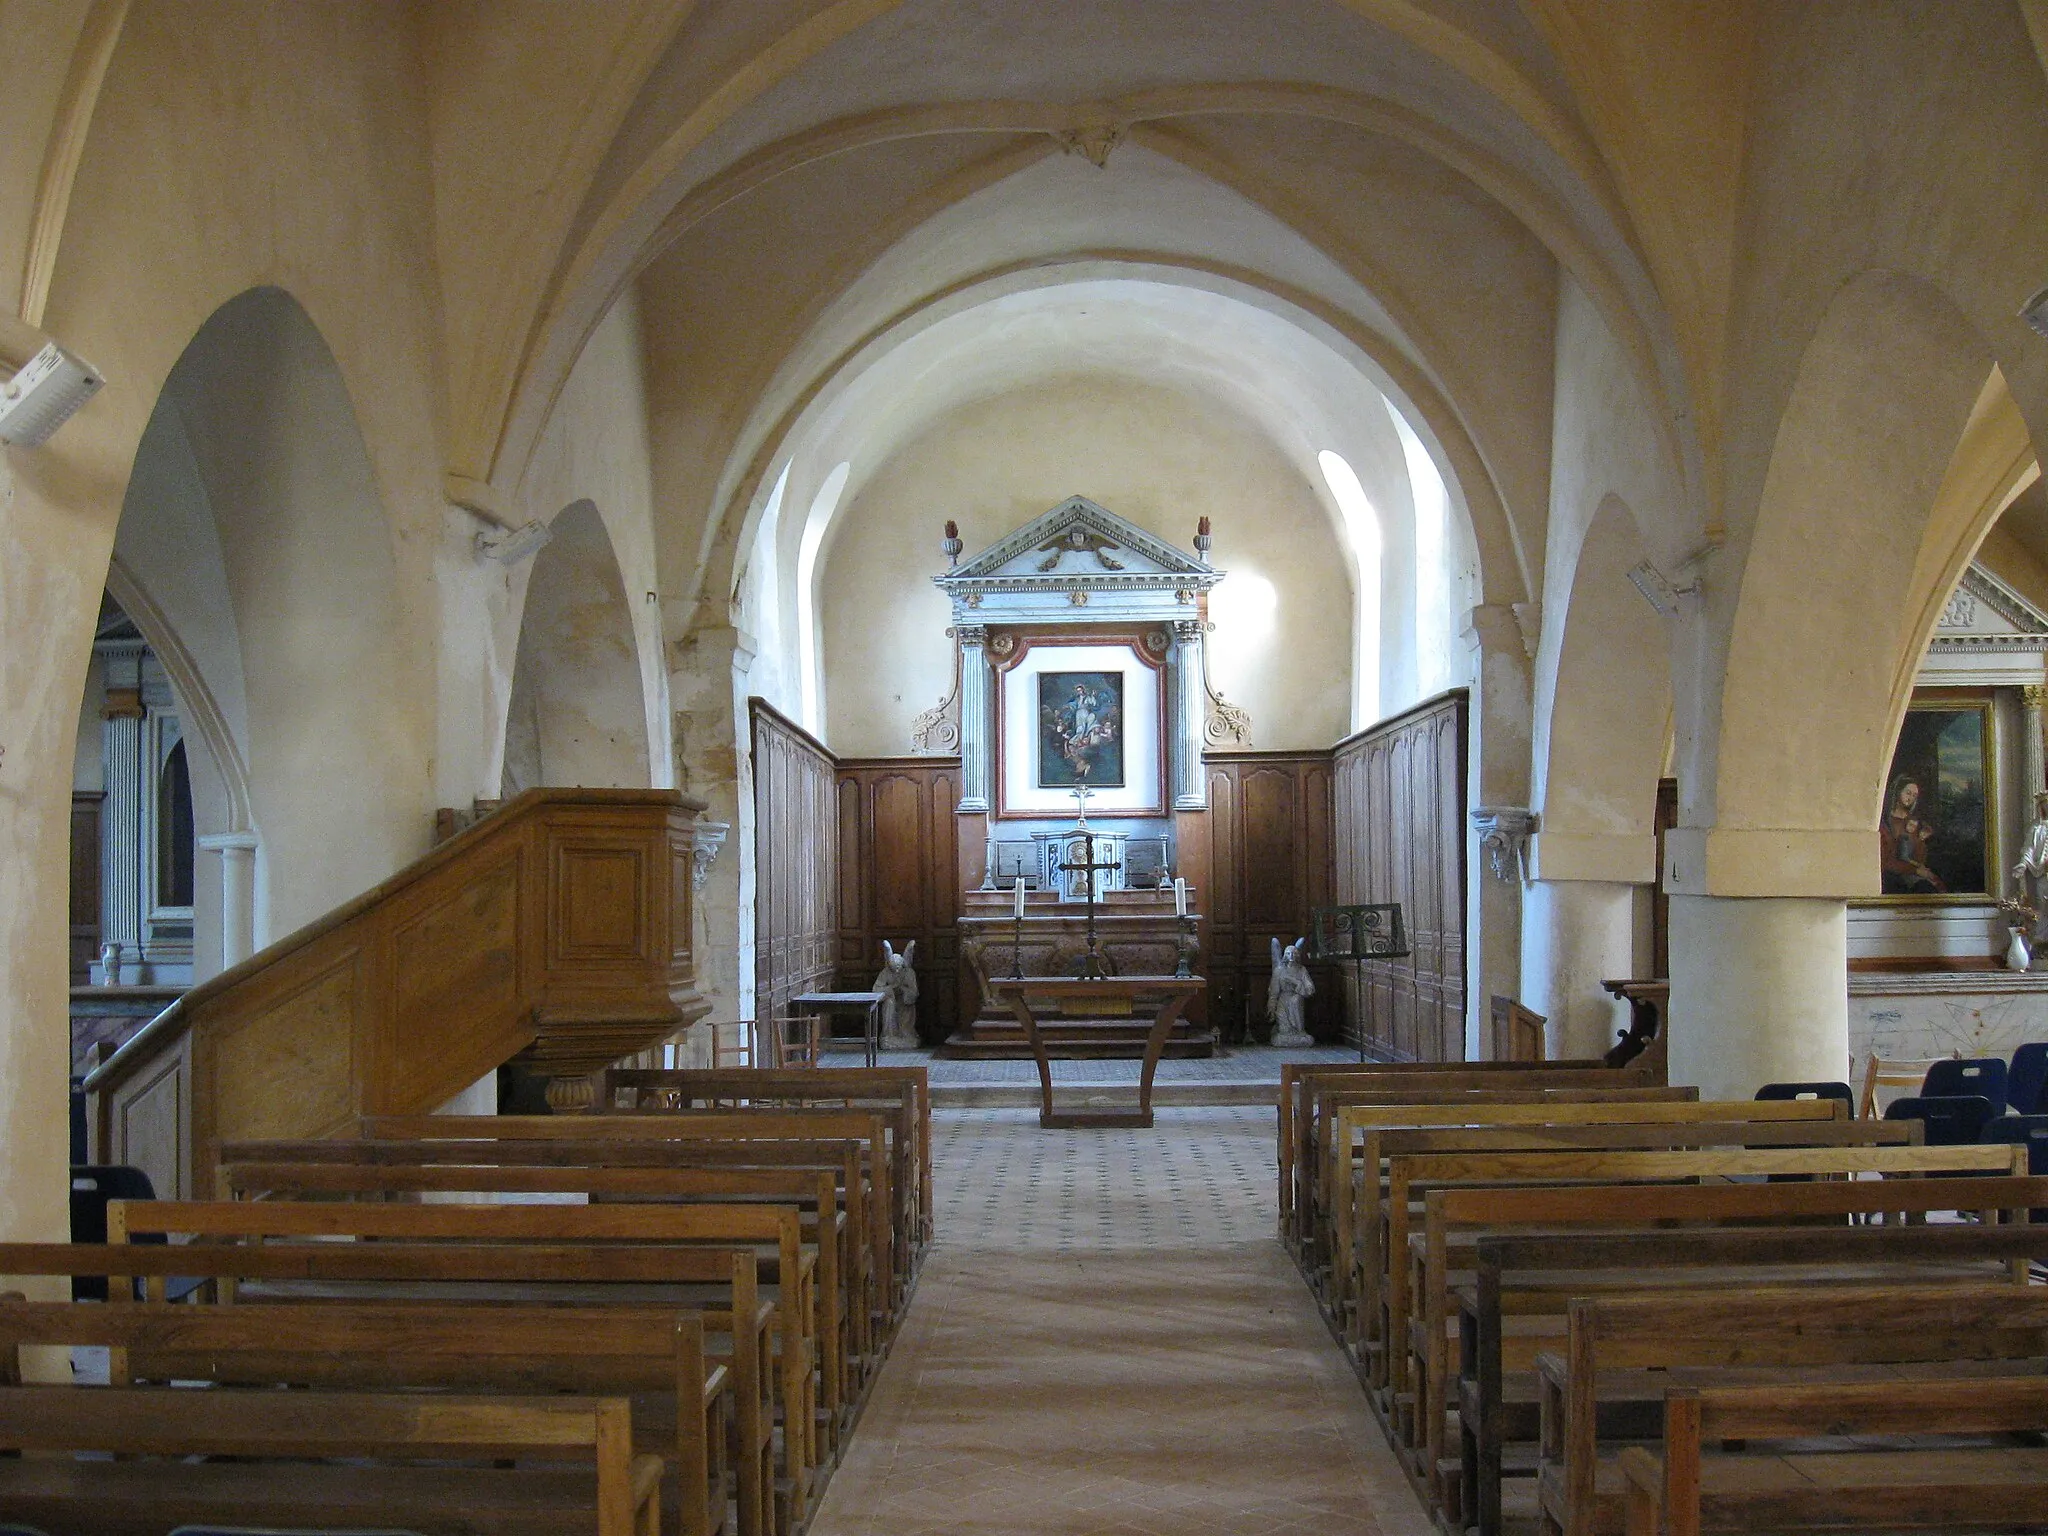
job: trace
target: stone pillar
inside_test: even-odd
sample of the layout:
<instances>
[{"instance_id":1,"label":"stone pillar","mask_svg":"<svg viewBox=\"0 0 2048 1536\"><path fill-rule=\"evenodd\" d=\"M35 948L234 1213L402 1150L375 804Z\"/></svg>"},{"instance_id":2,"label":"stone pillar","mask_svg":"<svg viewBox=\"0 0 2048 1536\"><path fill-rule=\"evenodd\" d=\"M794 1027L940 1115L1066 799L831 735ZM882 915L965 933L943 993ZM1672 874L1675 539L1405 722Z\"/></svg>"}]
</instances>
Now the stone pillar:
<instances>
[{"instance_id":1,"label":"stone pillar","mask_svg":"<svg viewBox=\"0 0 2048 1536\"><path fill-rule=\"evenodd\" d=\"M200 836L198 848L221 857L221 918L220 929L222 970L229 969L255 953L255 853L258 841L252 832L238 832Z\"/></svg>"},{"instance_id":2,"label":"stone pillar","mask_svg":"<svg viewBox=\"0 0 2048 1536\"><path fill-rule=\"evenodd\" d=\"M1627 1024L1626 1008L1602 989L1602 981L1632 975L1636 885L1617 881L1538 879L1524 888L1520 1001L1546 1017L1545 1041L1548 1058L1598 1057L1614 1044L1616 1031Z\"/></svg>"},{"instance_id":3,"label":"stone pillar","mask_svg":"<svg viewBox=\"0 0 2048 1536\"><path fill-rule=\"evenodd\" d=\"M741 957L751 938L751 888L742 889L742 865L751 848L752 804L741 796L740 759L749 723L746 710L747 680L754 656L752 642L709 605L673 605L683 611L664 614L665 624L686 631L669 648L672 757L675 787L708 803L702 820L729 825L724 848L697 872L694 941L697 953L697 985L714 1007L706 1023L688 1030L679 1053L684 1059L709 1065L709 1029L722 1021L728 1029L751 1010L751 954Z\"/></svg>"},{"instance_id":4,"label":"stone pillar","mask_svg":"<svg viewBox=\"0 0 2048 1536\"><path fill-rule=\"evenodd\" d=\"M1206 787L1202 766L1206 709L1204 690L1203 624L1198 620L1175 620L1173 626L1174 639L1169 659L1169 773L1175 810L1201 810L1207 808Z\"/></svg>"},{"instance_id":5,"label":"stone pillar","mask_svg":"<svg viewBox=\"0 0 2048 1536\"><path fill-rule=\"evenodd\" d=\"M2048 709L2048 687L2035 685L2022 688L2025 723L2022 742L2022 757L2025 793L2022 798L2026 819L2031 820L2034 795L2048 788L2048 764L2044 764L2044 709Z\"/></svg>"},{"instance_id":6,"label":"stone pillar","mask_svg":"<svg viewBox=\"0 0 2048 1536\"><path fill-rule=\"evenodd\" d=\"M143 980L143 763L144 710L138 676L134 686L108 686L101 735L106 788L101 821L101 942L120 945L118 972L99 976L104 984L132 984ZM139 664L139 647L133 657Z\"/></svg>"},{"instance_id":7,"label":"stone pillar","mask_svg":"<svg viewBox=\"0 0 2048 1536\"><path fill-rule=\"evenodd\" d=\"M1530 657L1521 626L1509 604L1484 604L1469 611L1463 637L1473 653L1468 802L1475 808L1512 809L1529 805L1532 704ZM1485 1022L1493 995L1515 995L1521 979L1522 876L1513 867L1496 876L1476 828L1468 831L1466 987L1466 1057L1475 1060L1483 1054Z\"/></svg>"},{"instance_id":8,"label":"stone pillar","mask_svg":"<svg viewBox=\"0 0 2048 1536\"><path fill-rule=\"evenodd\" d=\"M991 681L987 658L988 633L985 625L962 624L955 627L961 651L960 674L960 746L962 761L962 794L957 806L960 812L989 812L993 792L991 752L992 737L991 706Z\"/></svg>"},{"instance_id":9,"label":"stone pillar","mask_svg":"<svg viewBox=\"0 0 2048 1536\"><path fill-rule=\"evenodd\" d=\"M1670 1082L1698 1085L1702 1099L1748 1099L1766 1081L1848 1081L1846 901L1832 898L1672 895L1671 899Z\"/></svg>"}]
</instances>

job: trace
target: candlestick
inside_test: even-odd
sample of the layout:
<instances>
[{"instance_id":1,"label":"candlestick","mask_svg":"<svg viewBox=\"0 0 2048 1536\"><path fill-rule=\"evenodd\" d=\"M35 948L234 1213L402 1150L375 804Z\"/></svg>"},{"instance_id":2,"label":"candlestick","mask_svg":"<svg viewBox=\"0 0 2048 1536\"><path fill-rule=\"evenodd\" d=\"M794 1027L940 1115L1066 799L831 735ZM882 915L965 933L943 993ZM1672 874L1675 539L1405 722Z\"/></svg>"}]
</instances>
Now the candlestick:
<instances>
[{"instance_id":1,"label":"candlestick","mask_svg":"<svg viewBox=\"0 0 2048 1536\"><path fill-rule=\"evenodd\" d=\"M1025 881L1020 877L1015 880L1013 891L1013 916L1020 921L1024 917L1026 904Z\"/></svg>"},{"instance_id":2,"label":"candlestick","mask_svg":"<svg viewBox=\"0 0 2048 1536\"><path fill-rule=\"evenodd\" d=\"M1184 877L1176 877L1174 881L1175 904L1177 917L1185 917L1188 911L1187 902L1187 885Z\"/></svg>"}]
</instances>

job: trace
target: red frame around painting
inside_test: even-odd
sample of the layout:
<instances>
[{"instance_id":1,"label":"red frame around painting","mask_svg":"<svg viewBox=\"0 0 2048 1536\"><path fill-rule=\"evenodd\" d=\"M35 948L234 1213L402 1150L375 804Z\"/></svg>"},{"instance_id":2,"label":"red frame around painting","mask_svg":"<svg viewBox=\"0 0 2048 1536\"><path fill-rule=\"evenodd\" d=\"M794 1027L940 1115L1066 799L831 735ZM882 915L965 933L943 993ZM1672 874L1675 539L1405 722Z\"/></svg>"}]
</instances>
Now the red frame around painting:
<instances>
[{"instance_id":1,"label":"red frame around painting","mask_svg":"<svg viewBox=\"0 0 2048 1536\"><path fill-rule=\"evenodd\" d=\"M1033 632L1010 628L990 631L989 650L997 683L993 714L991 773L995 817L1003 821L1057 819L1058 813L1042 809L1011 809L1006 802L1004 689L1007 675L1035 648L1127 645L1140 662L1153 671L1156 683L1158 732L1158 776L1155 799L1149 806L1104 810L1101 816L1123 818L1158 817L1166 815L1170 746L1167 725L1166 661L1171 649L1171 634L1162 626L1147 625L1136 628L1063 626L1056 632ZM1149 635L1159 647L1156 654L1146 642Z\"/></svg>"}]
</instances>

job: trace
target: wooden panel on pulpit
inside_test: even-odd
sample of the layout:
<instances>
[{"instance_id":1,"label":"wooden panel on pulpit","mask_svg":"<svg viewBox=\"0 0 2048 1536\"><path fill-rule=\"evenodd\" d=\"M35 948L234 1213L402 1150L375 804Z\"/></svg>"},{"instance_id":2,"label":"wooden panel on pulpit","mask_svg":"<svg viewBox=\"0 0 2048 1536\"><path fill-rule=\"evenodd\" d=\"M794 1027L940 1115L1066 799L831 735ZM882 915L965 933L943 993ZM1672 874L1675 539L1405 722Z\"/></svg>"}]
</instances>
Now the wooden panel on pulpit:
<instances>
[{"instance_id":1,"label":"wooden panel on pulpit","mask_svg":"<svg viewBox=\"0 0 2048 1536\"><path fill-rule=\"evenodd\" d=\"M838 900L839 833L834 759L819 742L759 698L750 701L755 812L756 882L756 1018L767 1019L786 1015L791 997L829 987L834 970Z\"/></svg>"},{"instance_id":2,"label":"wooden panel on pulpit","mask_svg":"<svg viewBox=\"0 0 2048 1536\"><path fill-rule=\"evenodd\" d=\"M1455 689L1342 742L1334 751L1334 896L1337 904L1401 903L1413 948L1409 959L1371 964L1345 974L1345 1036L1376 1055L1393 1060L1460 1060L1464 1056L1465 866L1467 694Z\"/></svg>"},{"instance_id":3,"label":"wooden panel on pulpit","mask_svg":"<svg viewBox=\"0 0 2048 1536\"><path fill-rule=\"evenodd\" d=\"M1262 1036L1273 939L1288 944L1308 933L1312 908L1329 904L1332 878L1332 760L1329 752L1208 754L1204 758L1209 794L1206 879L1197 873L1195 882L1205 892L1204 973L1210 979L1209 1015L1227 1041ZM1335 970L1316 968L1317 994L1309 1006L1310 1029L1334 1034L1339 1014L1339 979ZM1183 838L1183 865L1192 850Z\"/></svg>"},{"instance_id":4,"label":"wooden panel on pulpit","mask_svg":"<svg viewBox=\"0 0 2048 1536\"><path fill-rule=\"evenodd\" d=\"M885 939L900 952L912 940L917 944L914 965L919 980L918 1031L927 1042L943 1041L958 1022L957 964L959 759L912 757L844 760L837 765L839 841L838 987L866 989L881 966L881 944Z\"/></svg>"}]
</instances>

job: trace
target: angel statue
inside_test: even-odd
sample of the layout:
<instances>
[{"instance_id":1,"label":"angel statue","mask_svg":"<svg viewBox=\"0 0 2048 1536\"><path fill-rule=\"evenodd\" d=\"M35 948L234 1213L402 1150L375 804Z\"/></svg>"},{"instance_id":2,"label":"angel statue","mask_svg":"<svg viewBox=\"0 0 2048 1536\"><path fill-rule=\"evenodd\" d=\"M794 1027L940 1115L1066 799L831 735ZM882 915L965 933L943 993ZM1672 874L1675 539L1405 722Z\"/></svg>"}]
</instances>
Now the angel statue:
<instances>
[{"instance_id":1,"label":"angel statue","mask_svg":"<svg viewBox=\"0 0 2048 1536\"><path fill-rule=\"evenodd\" d=\"M2048 912L2048 791L2037 791L2034 797L2035 820L2029 830L2022 858L2010 871L2019 891L2017 899L2007 908L2009 917L2025 913L2024 924L2014 928L2026 951L2036 956L2048 951L2048 924L2042 921L2041 913Z\"/></svg>"},{"instance_id":2,"label":"angel statue","mask_svg":"<svg viewBox=\"0 0 2048 1536\"><path fill-rule=\"evenodd\" d=\"M1283 948L1278 938L1271 941L1272 969L1267 998L1266 1017L1275 1025L1270 1043L1276 1047L1299 1048L1314 1044L1304 1026L1304 1000L1315 993L1315 984L1303 959L1306 949L1306 939Z\"/></svg>"},{"instance_id":3,"label":"angel statue","mask_svg":"<svg viewBox=\"0 0 2048 1536\"><path fill-rule=\"evenodd\" d=\"M916 1049L920 1044L916 1030L916 1005L919 989L912 963L916 940L910 941L901 955L896 954L888 940L883 940L884 964L871 989L883 993L881 1009L883 1048L893 1050Z\"/></svg>"}]
</instances>

